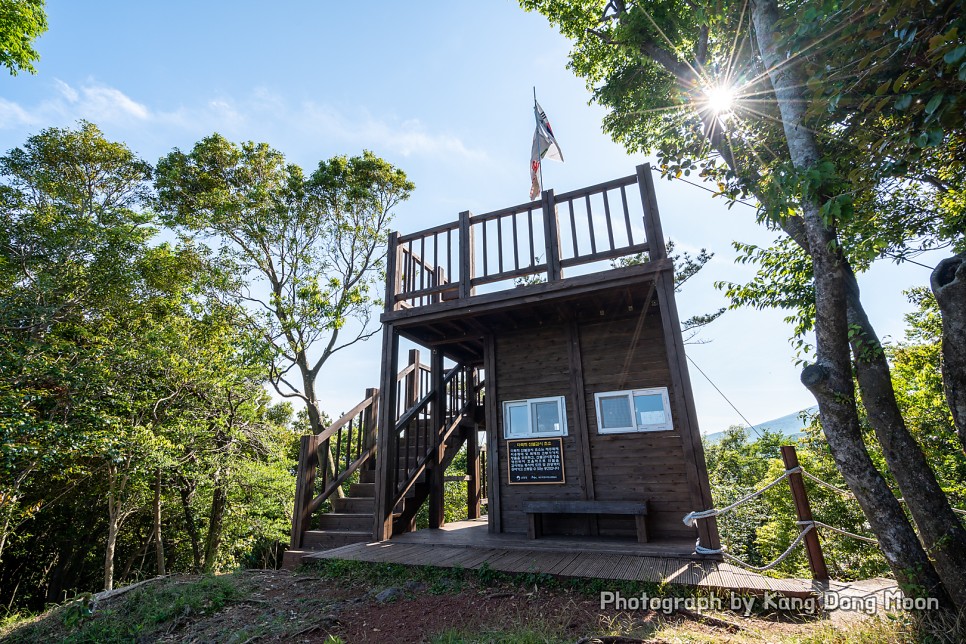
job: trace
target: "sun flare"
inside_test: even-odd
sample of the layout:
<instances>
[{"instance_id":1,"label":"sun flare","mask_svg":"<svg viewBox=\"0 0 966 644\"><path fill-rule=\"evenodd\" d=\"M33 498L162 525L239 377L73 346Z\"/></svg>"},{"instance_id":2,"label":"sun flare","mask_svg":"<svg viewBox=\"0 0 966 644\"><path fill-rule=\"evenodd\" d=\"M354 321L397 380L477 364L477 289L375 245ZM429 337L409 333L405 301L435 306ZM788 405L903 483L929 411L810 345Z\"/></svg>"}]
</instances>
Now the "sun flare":
<instances>
[{"instance_id":1,"label":"sun flare","mask_svg":"<svg viewBox=\"0 0 966 644\"><path fill-rule=\"evenodd\" d=\"M733 111L736 98L734 88L727 86L711 86L704 89L704 93L707 106L710 111L717 116L721 116L729 113Z\"/></svg>"}]
</instances>

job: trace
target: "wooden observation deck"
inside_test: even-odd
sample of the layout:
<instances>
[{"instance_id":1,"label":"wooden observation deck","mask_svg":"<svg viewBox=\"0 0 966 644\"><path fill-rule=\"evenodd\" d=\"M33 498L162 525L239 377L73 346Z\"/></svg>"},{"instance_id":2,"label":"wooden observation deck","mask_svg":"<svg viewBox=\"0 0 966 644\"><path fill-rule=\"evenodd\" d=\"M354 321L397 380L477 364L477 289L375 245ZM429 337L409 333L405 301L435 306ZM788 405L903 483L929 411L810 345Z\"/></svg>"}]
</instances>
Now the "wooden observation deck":
<instances>
[{"instance_id":1,"label":"wooden observation deck","mask_svg":"<svg viewBox=\"0 0 966 644\"><path fill-rule=\"evenodd\" d=\"M303 438L290 563L307 551L365 541L376 542L413 530L417 508L428 502L431 529L443 527L443 473L460 449L467 453L467 519L479 519L481 500L487 501L487 533L525 540L536 519L544 539L529 540L534 550L558 538L633 544L637 554L692 556L696 539L706 548L720 547L714 519L689 528L680 521L688 511L713 507L674 296L673 265L667 257L650 167L642 164L632 175L568 193L543 192L540 200L481 214L461 212L456 220L414 233L389 235L380 389L367 392L366 400L322 435ZM348 498L335 498L336 489L353 481ZM416 344L406 364L400 341ZM419 363L420 348L431 356L429 366ZM638 516L618 514L633 506Z\"/></svg>"}]
</instances>

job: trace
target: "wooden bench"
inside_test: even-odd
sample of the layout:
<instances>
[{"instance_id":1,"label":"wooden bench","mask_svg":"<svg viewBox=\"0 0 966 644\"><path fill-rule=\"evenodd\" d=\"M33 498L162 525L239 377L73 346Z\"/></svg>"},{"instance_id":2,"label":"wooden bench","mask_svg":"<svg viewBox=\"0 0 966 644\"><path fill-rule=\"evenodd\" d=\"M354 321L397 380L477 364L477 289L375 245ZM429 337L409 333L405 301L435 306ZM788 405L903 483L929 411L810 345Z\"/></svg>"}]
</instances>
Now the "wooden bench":
<instances>
[{"instance_id":1,"label":"wooden bench","mask_svg":"<svg viewBox=\"0 0 966 644\"><path fill-rule=\"evenodd\" d=\"M523 509L528 517L528 538L535 539L542 537L542 514L593 514L630 515L635 517L638 542L644 543L648 542L646 523L647 509L647 502L599 501L591 501L560 501L528 502L523 505Z\"/></svg>"}]
</instances>

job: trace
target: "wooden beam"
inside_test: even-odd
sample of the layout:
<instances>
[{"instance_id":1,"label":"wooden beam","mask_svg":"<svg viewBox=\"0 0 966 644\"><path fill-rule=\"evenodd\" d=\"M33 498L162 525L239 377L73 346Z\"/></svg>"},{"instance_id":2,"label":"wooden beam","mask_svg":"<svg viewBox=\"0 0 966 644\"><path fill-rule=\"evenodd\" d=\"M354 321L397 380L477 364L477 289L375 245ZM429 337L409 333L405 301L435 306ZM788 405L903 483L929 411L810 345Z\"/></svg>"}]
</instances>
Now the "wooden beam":
<instances>
[{"instance_id":1,"label":"wooden beam","mask_svg":"<svg viewBox=\"0 0 966 644\"><path fill-rule=\"evenodd\" d=\"M319 443L317 435L303 435L300 439L300 448L296 479L295 507L293 513L293 521L290 542L290 548L296 550L301 548L304 534L309 528L311 514L309 507L314 496L315 488L315 482L318 470L318 461L317 450Z\"/></svg>"},{"instance_id":2,"label":"wooden beam","mask_svg":"<svg viewBox=\"0 0 966 644\"><path fill-rule=\"evenodd\" d=\"M571 317L567 326L569 339L569 364L571 376L571 397L574 401L575 427L575 436L582 463L583 483L582 490L584 499L592 501L596 499L589 433L588 412L586 405L585 387L579 335L579 328L575 317ZM589 522L590 534L595 537L599 532L599 523L596 517L591 517Z\"/></svg>"},{"instance_id":3,"label":"wooden beam","mask_svg":"<svg viewBox=\"0 0 966 644\"><path fill-rule=\"evenodd\" d=\"M459 275L459 299L465 299L473 295L474 291L472 284L475 256L475 246L470 211L462 211L459 216L459 260L460 264Z\"/></svg>"},{"instance_id":4,"label":"wooden beam","mask_svg":"<svg viewBox=\"0 0 966 644\"><path fill-rule=\"evenodd\" d=\"M480 451L478 434L479 428L475 422L469 431L466 444L467 448L466 476L467 482L467 519L476 519L480 517L481 509Z\"/></svg>"},{"instance_id":5,"label":"wooden beam","mask_svg":"<svg viewBox=\"0 0 966 644\"><path fill-rule=\"evenodd\" d=\"M672 269L658 275L656 289L662 321L663 333L675 402L674 413L680 431L691 503L696 511L714 508L710 487L687 364L680 324L674 297ZM704 548L717 549L721 547L715 517L698 522L698 532L701 544Z\"/></svg>"},{"instance_id":6,"label":"wooden beam","mask_svg":"<svg viewBox=\"0 0 966 644\"><path fill-rule=\"evenodd\" d=\"M417 349L410 349L408 353L408 360L407 364L411 366L415 365L417 367L405 375L404 392L404 400L403 411L408 410L420 399L420 370L418 367L420 364L420 351Z\"/></svg>"},{"instance_id":7,"label":"wooden beam","mask_svg":"<svg viewBox=\"0 0 966 644\"><path fill-rule=\"evenodd\" d=\"M573 298L587 293L639 284L642 280L653 279L661 272L674 269L670 260L664 259L561 280L554 283L544 283L475 296L469 300L444 301L434 305L399 310L383 314L381 321L408 325L443 319L475 316L484 312L549 301L560 298Z\"/></svg>"},{"instance_id":8,"label":"wooden beam","mask_svg":"<svg viewBox=\"0 0 966 644\"><path fill-rule=\"evenodd\" d=\"M386 273L386 285L384 302L386 312L390 312L397 309L396 300L395 296L400 292L401 278L399 260L399 256L401 247L398 244L399 232L393 231L389 233L388 243Z\"/></svg>"}]
</instances>

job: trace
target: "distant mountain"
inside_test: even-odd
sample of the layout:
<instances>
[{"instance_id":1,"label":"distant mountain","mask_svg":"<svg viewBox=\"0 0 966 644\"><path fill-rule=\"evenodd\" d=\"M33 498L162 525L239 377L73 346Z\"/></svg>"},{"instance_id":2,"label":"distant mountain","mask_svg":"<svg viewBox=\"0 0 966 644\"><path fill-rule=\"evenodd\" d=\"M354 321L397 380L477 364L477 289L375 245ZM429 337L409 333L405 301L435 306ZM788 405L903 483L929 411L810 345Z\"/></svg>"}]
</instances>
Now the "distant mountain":
<instances>
[{"instance_id":1,"label":"distant mountain","mask_svg":"<svg viewBox=\"0 0 966 644\"><path fill-rule=\"evenodd\" d=\"M757 423L754 427L763 433L766 428L773 433L779 433L790 438L798 438L803 434L806 424L802 419L802 413L811 415L817 412L817 405L803 410L799 411L768 421ZM720 431L704 435L705 442L712 443L720 441L726 432ZM745 432L753 438L757 438L757 433L746 427Z\"/></svg>"}]
</instances>

